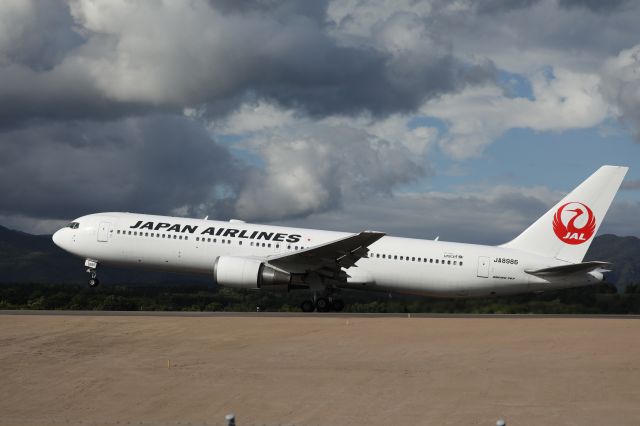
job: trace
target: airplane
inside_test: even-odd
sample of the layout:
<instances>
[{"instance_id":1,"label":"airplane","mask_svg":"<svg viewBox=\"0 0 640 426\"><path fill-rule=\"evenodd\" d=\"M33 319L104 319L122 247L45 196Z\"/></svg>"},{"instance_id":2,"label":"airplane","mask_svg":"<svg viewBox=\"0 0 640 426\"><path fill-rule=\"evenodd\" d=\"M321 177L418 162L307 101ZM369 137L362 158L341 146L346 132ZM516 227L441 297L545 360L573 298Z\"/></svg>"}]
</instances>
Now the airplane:
<instances>
[{"instance_id":1,"label":"airplane","mask_svg":"<svg viewBox=\"0 0 640 426\"><path fill-rule=\"evenodd\" d=\"M54 243L68 252L85 259L86 270L90 275L89 286L98 286L97 269L99 265L143 268L209 276L219 285L234 288L276 291L307 290L311 296L299 306L305 312L342 311L346 305L338 296L341 289L357 289L440 297L481 297L545 291L594 284L602 281L608 262L582 261L627 171L628 167L604 165L513 240L498 246L490 246L395 237L372 231L349 233L245 223L241 220L220 221L117 212L92 214L75 219L52 236Z\"/></svg>"}]
</instances>

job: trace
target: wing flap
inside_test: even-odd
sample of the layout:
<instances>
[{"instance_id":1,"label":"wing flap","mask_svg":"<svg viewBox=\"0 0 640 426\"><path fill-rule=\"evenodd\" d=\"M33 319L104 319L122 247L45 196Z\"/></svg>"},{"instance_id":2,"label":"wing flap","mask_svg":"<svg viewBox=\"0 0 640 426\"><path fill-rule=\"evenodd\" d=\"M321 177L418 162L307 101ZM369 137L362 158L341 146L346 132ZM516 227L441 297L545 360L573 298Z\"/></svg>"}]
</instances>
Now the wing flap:
<instances>
[{"instance_id":1,"label":"wing flap","mask_svg":"<svg viewBox=\"0 0 640 426\"><path fill-rule=\"evenodd\" d=\"M273 256L267 259L269 264L293 273L302 273L314 271L326 276L338 276L341 268L348 268L356 266L357 261L367 256L369 246L384 236L384 233L373 231L364 231L331 242L315 246L296 252Z\"/></svg>"}]
</instances>

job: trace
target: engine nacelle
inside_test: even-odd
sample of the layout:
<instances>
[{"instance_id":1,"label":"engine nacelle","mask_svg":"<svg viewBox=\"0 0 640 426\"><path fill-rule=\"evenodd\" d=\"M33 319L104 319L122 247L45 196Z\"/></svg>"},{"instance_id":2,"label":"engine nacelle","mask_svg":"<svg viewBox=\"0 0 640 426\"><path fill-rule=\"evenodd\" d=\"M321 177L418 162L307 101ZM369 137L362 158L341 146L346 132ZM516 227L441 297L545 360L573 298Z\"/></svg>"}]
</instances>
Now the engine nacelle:
<instances>
[{"instance_id":1,"label":"engine nacelle","mask_svg":"<svg viewBox=\"0 0 640 426\"><path fill-rule=\"evenodd\" d=\"M291 274L273 268L266 265L261 260L242 257L226 256L222 256L217 258L214 264L213 273L215 282L222 286L237 288L258 289L277 291L289 291L291 283Z\"/></svg>"}]
</instances>

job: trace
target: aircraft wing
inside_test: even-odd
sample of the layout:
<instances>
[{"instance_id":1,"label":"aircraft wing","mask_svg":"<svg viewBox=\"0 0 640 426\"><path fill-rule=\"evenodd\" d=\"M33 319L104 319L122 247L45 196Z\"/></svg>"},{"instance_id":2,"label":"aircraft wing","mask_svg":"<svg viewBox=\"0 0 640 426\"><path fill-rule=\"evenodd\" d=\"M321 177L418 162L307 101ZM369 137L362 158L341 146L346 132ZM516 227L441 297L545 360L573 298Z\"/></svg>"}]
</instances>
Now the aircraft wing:
<instances>
[{"instance_id":1,"label":"aircraft wing","mask_svg":"<svg viewBox=\"0 0 640 426\"><path fill-rule=\"evenodd\" d=\"M369 246L384 236L384 233L372 231L363 231L359 233L292 253L267 257L268 264L292 273L316 272L327 277L336 278L347 277L341 269L353 267L360 258L367 257Z\"/></svg>"},{"instance_id":2,"label":"aircraft wing","mask_svg":"<svg viewBox=\"0 0 640 426\"><path fill-rule=\"evenodd\" d=\"M610 264L609 262L593 261L585 262L580 263L563 265L535 270L525 270L526 273L537 276L564 275L589 272L596 269L600 269Z\"/></svg>"}]
</instances>

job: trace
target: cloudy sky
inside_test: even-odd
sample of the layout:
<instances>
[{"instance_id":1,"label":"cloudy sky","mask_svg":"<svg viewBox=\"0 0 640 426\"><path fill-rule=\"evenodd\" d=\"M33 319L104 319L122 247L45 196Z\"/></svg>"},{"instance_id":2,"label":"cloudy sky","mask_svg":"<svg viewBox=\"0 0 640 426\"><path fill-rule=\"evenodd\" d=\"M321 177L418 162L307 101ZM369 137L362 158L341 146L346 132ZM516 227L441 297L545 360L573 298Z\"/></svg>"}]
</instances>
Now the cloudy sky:
<instances>
[{"instance_id":1,"label":"cloudy sky","mask_svg":"<svg viewBox=\"0 0 640 426\"><path fill-rule=\"evenodd\" d=\"M0 224L34 233L48 233L72 218L98 211L125 211L255 221L344 230L374 229L398 235L497 244L513 237L602 164L629 165L631 169L600 232L640 236L640 3L622 0L437 0L423 1L163 0L2 0L0 10Z\"/></svg>"}]
</instances>

